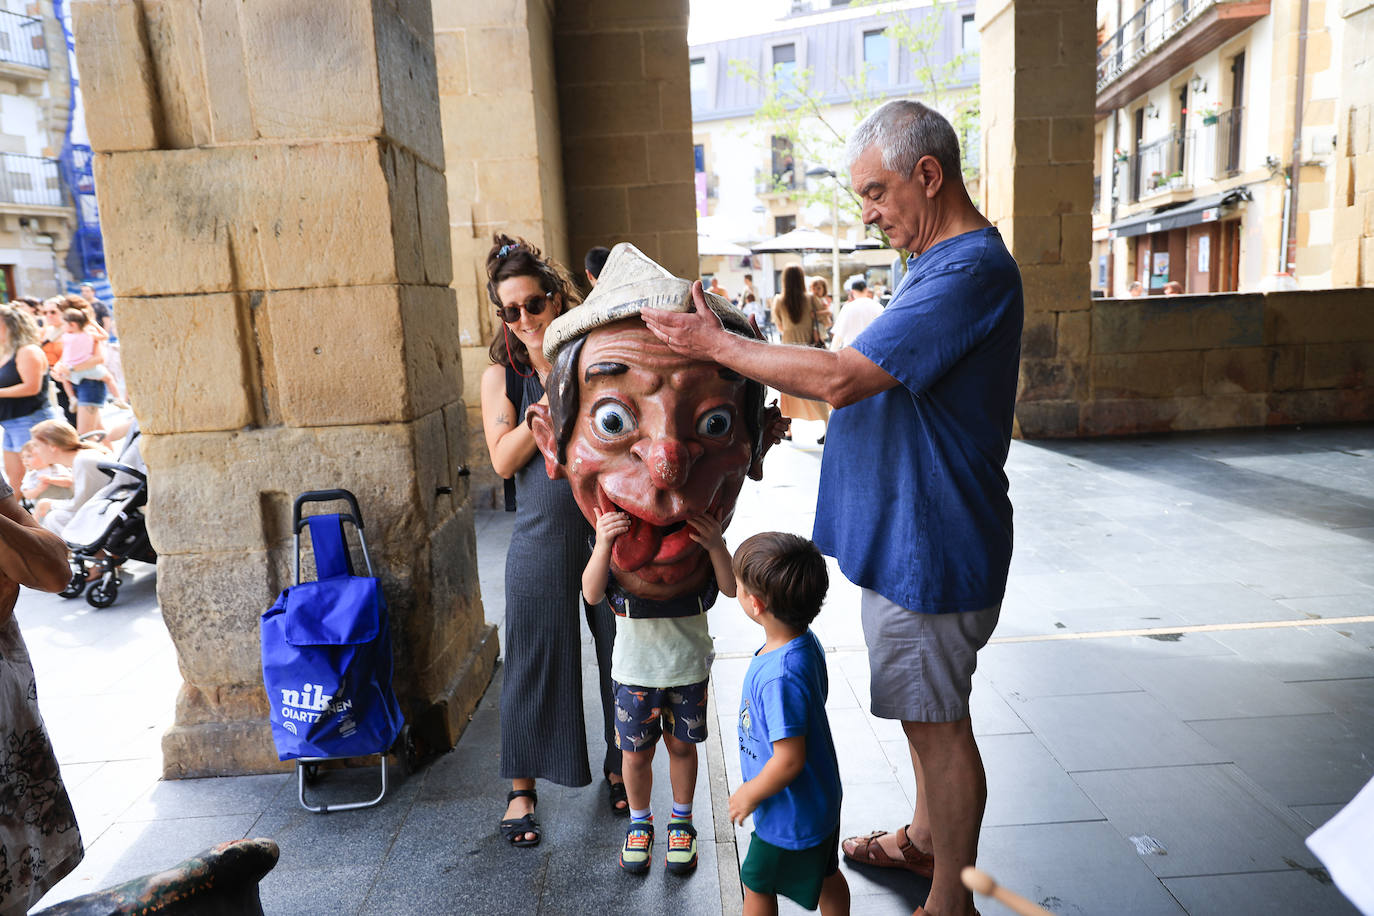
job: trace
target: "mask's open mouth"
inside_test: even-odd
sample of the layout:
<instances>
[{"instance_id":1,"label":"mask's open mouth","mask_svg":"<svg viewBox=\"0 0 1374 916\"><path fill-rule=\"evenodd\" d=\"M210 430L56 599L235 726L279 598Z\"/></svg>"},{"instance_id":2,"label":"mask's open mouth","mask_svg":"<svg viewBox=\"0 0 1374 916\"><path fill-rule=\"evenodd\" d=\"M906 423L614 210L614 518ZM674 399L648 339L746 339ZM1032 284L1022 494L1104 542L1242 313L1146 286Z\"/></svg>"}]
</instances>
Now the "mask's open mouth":
<instances>
[{"instance_id":1,"label":"mask's open mouth","mask_svg":"<svg viewBox=\"0 0 1374 916\"><path fill-rule=\"evenodd\" d=\"M679 563L699 547L691 538L691 532L684 519L661 525L656 525L610 500L602 493L603 511L622 511L630 518L630 529L616 540L612 549L612 559L614 566L627 572L641 571L648 576L647 566L671 566Z\"/></svg>"}]
</instances>

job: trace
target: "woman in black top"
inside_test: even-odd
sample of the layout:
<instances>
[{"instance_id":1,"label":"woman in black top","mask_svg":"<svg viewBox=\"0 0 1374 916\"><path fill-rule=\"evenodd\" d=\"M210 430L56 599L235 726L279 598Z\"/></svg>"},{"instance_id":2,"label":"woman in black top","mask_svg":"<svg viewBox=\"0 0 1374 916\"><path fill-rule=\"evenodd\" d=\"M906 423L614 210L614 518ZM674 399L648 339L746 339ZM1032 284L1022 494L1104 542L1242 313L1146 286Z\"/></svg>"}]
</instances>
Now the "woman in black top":
<instances>
[{"instance_id":1,"label":"woman in black top","mask_svg":"<svg viewBox=\"0 0 1374 916\"><path fill-rule=\"evenodd\" d=\"M40 337L37 323L29 311L0 305L0 426L3 430L4 473L12 489L18 490L24 474L20 451L30 437L30 429L40 421L56 418L56 413L49 399L48 362L39 344Z\"/></svg>"}]
</instances>

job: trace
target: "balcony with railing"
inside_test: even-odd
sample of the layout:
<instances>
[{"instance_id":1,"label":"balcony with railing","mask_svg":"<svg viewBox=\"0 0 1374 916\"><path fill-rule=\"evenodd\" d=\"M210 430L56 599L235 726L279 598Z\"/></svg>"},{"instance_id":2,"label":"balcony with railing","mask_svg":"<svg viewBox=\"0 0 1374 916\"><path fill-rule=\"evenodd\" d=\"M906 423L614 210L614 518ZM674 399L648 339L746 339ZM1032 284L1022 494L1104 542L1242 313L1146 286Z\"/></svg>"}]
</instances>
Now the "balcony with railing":
<instances>
[{"instance_id":1,"label":"balcony with railing","mask_svg":"<svg viewBox=\"0 0 1374 916\"><path fill-rule=\"evenodd\" d=\"M0 152L0 208L22 211L25 206L64 207L65 203L57 160L47 158Z\"/></svg>"},{"instance_id":2,"label":"balcony with railing","mask_svg":"<svg viewBox=\"0 0 1374 916\"><path fill-rule=\"evenodd\" d=\"M1098 46L1097 53L1097 112L1105 115L1163 82L1269 13L1271 0L1144 0L1141 6Z\"/></svg>"},{"instance_id":3,"label":"balcony with railing","mask_svg":"<svg viewBox=\"0 0 1374 916\"><path fill-rule=\"evenodd\" d=\"M1134 202L1173 190L1184 190L1192 184L1184 169L1189 150L1194 146L1194 132L1174 131L1148 144L1143 144L1129 160L1128 201Z\"/></svg>"},{"instance_id":4,"label":"balcony with railing","mask_svg":"<svg viewBox=\"0 0 1374 916\"><path fill-rule=\"evenodd\" d=\"M38 18L21 15L0 9L0 71L26 75L33 70L48 70L49 62L44 36L43 21Z\"/></svg>"}]
</instances>

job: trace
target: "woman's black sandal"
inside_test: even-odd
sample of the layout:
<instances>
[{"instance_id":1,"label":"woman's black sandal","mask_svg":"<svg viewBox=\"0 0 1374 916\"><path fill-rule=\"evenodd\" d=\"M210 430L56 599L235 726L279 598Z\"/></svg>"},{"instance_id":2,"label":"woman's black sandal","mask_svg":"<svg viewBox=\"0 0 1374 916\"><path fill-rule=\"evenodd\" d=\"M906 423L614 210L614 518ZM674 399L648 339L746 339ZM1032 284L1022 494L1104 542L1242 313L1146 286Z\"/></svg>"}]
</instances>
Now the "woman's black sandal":
<instances>
[{"instance_id":1,"label":"woman's black sandal","mask_svg":"<svg viewBox=\"0 0 1374 916\"><path fill-rule=\"evenodd\" d=\"M532 812L519 818L503 819L500 823L501 834L513 847L530 847L538 845L540 841L540 827ZM508 793L507 799L508 803L518 798L529 798L536 806L538 802L537 793L535 789L517 789ZM525 834L534 834L534 839L528 839Z\"/></svg>"},{"instance_id":2,"label":"woman's black sandal","mask_svg":"<svg viewBox=\"0 0 1374 916\"><path fill-rule=\"evenodd\" d=\"M608 797L608 802L611 812L617 816L629 816L629 806L627 793L624 782L612 782L607 775Z\"/></svg>"}]
</instances>

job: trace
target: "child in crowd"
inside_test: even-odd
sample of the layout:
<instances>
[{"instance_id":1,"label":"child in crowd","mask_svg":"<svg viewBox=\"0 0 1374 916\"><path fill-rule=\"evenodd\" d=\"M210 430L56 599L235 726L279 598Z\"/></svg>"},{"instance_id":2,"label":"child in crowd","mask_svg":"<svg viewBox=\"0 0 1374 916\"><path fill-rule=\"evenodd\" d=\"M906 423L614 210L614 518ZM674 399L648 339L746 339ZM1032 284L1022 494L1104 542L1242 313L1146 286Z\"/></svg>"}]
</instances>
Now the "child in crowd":
<instances>
[{"instance_id":1,"label":"child in crowd","mask_svg":"<svg viewBox=\"0 0 1374 916\"><path fill-rule=\"evenodd\" d=\"M647 872L651 863L654 829L651 802L653 757L660 735L670 756L669 772L674 804L667 828L666 869L676 873L688 873L697 865L697 842L692 817L698 762L696 745L707 738L707 678L714 653L706 615L718 592L735 595L735 578L720 519L708 513L688 520L689 536L707 552L716 584L702 596L692 595L681 600L692 606L659 611L660 616L636 616L632 606L639 600L620 591L610 570L612 545L630 529L631 519L624 511L597 512L595 544L582 578L582 597L591 606L606 597L617 614L612 666L616 721L616 741L623 754L623 776L630 808L630 821L620 855L620 867L635 873Z\"/></svg>"},{"instance_id":2,"label":"child in crowd","mask_svg":"<svg viewBox=\"0 0 1374 916\"><path fill-rule=\"evenodd\" d=\"M739 600L746 614L764 627L765 641L752 660L743 685L738 728L743 784L730 796L728 813L732 823L741 824L753 813L754 830L740 876L746 890L745 914L776 913L779 893L809 910L819 908L825 916L849 913L850 899L848 885L838 866L839 818L842 795L837 760L825 707L829 682L823 649L808 625L818 615L828 587L828 574L821 554L809 539L781 532L765 532L746 539L732 560Z\"/></svg>"},{"instance_id":3,"label":"child in crowd","mask_svg":"<svg viewBox=\"0 0 1374 916\"><path fill-rule=\"evenodd\" d=\"M71 487L72 481L70 469L40 457L31 440L21 447L20 453L25 472L21 485L21 494L23 498L32 502L42 498L60 499L69 498L72 494Z\"/></svg>"},{"instance_id":4,"label":"child in crowd","mask_svg":"<svg viewBox=\"0 0 1374 916\"><path fill-rule=\"evenodd\" d=\"M93 357L98 337L91 326L92 322L86 312L76 308L68 308L62 315L65 325L65 332L62 336L62 354L61 363L69 370L69 380L63 383L70 400L75 403L76 395L73 385L88 380L102 380L109 389L113 398L122 399L112 374L102 363L82 370L72 368Z\"/></svg>"}]
</instances>

